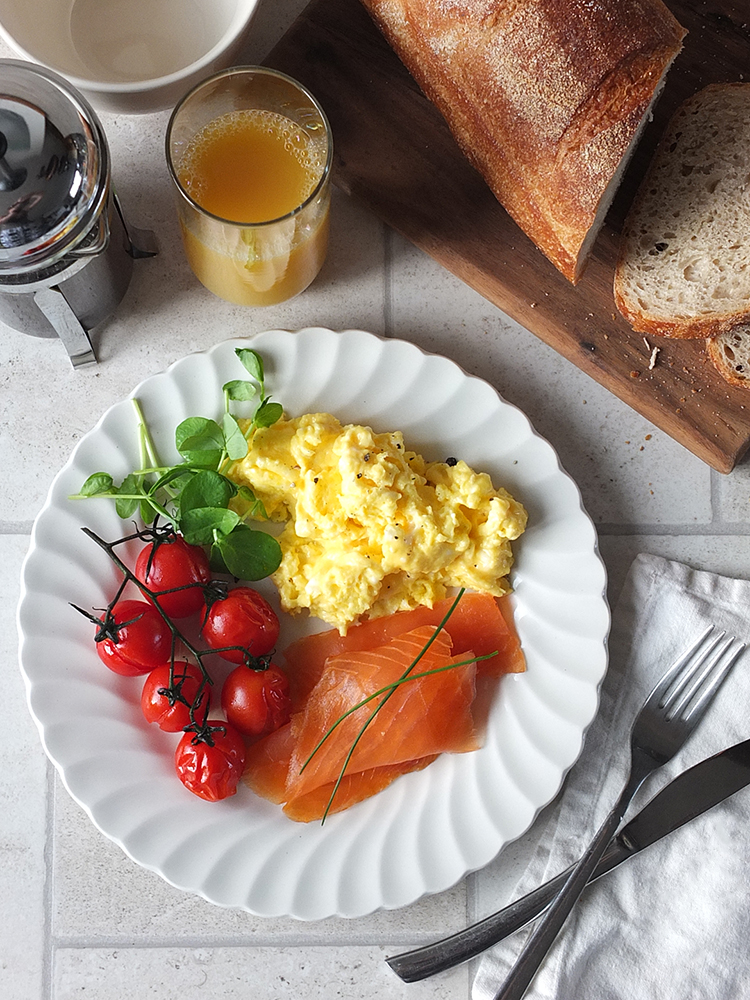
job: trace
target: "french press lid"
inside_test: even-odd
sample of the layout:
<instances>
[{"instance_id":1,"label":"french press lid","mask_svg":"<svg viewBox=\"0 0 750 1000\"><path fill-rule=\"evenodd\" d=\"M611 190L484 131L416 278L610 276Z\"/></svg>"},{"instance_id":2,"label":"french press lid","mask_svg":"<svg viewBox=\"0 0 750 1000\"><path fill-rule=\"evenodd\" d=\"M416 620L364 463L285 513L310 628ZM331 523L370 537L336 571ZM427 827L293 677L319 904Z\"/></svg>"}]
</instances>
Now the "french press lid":
<instances>
[{"instance_id":1,"label":"french press lid","mask_svg":"<svg viewBox=\"0 0 750 1000\"><path fill-rule=\"evenodd\" d=\"M98 218L109 192L109 152L103 129L89 103L56 74L37 65L16 60L0 59L0 286L37 280L64 267L66 255L85 250L86 244L96 239Z\"/></svg>"}]
</instances>

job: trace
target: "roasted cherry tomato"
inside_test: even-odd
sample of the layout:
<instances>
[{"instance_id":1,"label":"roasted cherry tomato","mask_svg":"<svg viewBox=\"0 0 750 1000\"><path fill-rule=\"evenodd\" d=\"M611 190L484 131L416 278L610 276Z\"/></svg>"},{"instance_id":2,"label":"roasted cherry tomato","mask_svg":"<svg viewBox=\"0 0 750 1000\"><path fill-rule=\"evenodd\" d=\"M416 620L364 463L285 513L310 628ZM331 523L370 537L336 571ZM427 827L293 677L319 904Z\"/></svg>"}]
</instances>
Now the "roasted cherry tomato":
<instances>
[{"instance_id":1,"label":"roasted cherry tomato","mask_svg":"<svg viewBox=\"0 0 750 1000\"><path fill-rule=\"evenodd\" d=\"M209 646L215 649L236 646L245 648L252 657L262 657L273 649L279 634L279 619L270 604L256 591L248 587L236 587L228 593L227 597L211 604L201 632ZM218 654L227 661L242 664L245 658L242 649L228 649Z\"/></svg>"},{"instance_id":2,"label":"roasted cherry tomato","mask_svg":"<svg viewBox=\"0 0 750 1000\"><path fill-rule=\"evenodd\" d=\"M146 673L169 658L172 639L171 631L162 617L152 604L136 600L122 600L115 605L114 609L103 617L95 638L97 651L102 661L112 670L120 675L133 676Z\"/></svg>"},{"instance_id":3,"label":"roasted cherry tomato","mask_svg":"<svg viewBox=\"0 0 750 1000\"><path fill-rule=\"evenodd\" d=\"M155 668L145 680L141 697L141 705L144 716L149 723L157 723L162 730L169 732L180 732L191 724L190 707L196 700L203 678L202 672L196 664L181 659L174 663L173 684L170 688L170 664L166 663Z\"/></svg>"},{"instance_id":4,"label":"roasted cherry tomato","mask_svg":"<svg viewBox=\"0 0 750 1000\"><path fill-rule=\"evenodd\" d=\"M213 745L201 740L194 742L197 738L194 732L186 732L180 740L175 753L175 763L177 774L184 785L196 795L209 801L217 801L234 795L244 768L246 751L244 742L239 732L229 724L216 722L224 728L212 730L210 738Z\"/></svg>"},{"instance_id":5,"label":"roasted cherry tomato","mask_svg":"<svg viewBox=\"0 0 750 1000\"><path fill-rule=\"evenodd\" d=\"M222 688L221 704L228 721L245 736L256 738L271 732L283 725L290 719L291 705L288 677L280 668L272 664L265 670L256 670L244 665L236 667L227 677Z\"/></svg>"},{"instance_id":6,"label":"roasted cherry tomato","mask_svg":"<svg viewBox=\"0 0 750 1000\"><path fill-rule=\"evenodd\" d=\"M154 591L169 591L175 588L186 587L181 590L159 596L159 603L166 614L173 618L182 618L198 612L205 605L202 585L208 583L211 576L208 558L204 550L199 546L189 545L180 535L148 544L140 552L136 562L135 573L136 577Z\"/></svg>"}]
</instances>

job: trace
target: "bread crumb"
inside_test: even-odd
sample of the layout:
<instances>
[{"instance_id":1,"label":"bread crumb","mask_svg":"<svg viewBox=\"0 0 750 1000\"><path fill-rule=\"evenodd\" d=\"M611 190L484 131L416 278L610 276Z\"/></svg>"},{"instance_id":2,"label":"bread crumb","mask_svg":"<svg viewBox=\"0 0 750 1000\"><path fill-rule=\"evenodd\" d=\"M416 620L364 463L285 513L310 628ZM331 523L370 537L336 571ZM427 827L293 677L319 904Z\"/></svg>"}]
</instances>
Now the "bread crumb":
<instances>
[{"instance_id":1,"label":"bread crumb","mask_svg":"<svg viewBox=\"0 0 750 1000\"><path fill-rule=\"evenodd\" d=\"M633 369L630 373L630 377L633 378L637 378L641 375L640 371L634 370Z\"/></svg>"},{"instance_id":2,"label":"bread crumb","mask_svg":"<svg viewBox=\"0 0 750 1000\"><path fill-rule=\"evenodd\" d=\"M660 352L660 348L651 346L647 338L643 336L643 341L647 349L650 353L649 370L653 370L655 366L657 357Z\"/></svg>"}]
</instances>

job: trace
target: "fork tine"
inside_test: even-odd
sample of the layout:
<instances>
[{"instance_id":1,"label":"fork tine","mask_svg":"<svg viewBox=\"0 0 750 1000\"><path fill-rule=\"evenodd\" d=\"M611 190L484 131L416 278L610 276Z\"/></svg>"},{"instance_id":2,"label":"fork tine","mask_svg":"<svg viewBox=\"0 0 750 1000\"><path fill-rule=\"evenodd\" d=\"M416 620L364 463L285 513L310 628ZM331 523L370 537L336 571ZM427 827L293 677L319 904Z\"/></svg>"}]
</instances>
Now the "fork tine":
<instances>
[{"instance_id":1,"label":"fork tine","mask_svg":"<svg viewBox=\"0 0 750 1000\"><path fill-rule=\"evenodd\" d=\"M714 637L714 626L711 626L704 634L698 645L693 647L681 659L683 667L680 673L670 685L660 703L660 707L667 709L670 715L675 714L672 710L675 703L679 700L681 706L686 703L693 692L697 689L706 673L710 670L721 652L717 653L715 651L725 638L727 632L723 631ZM731 636L727 642L732 641Z\"/></svg>"},{"instance_id":2,"label":"fork tine","mask_svg":"<svg viewBox=\"0 0 750 1000\"><path fill-rule=\"evenodd\" d=\"M659 707L663 707L667 693L688 663L698 652L709 637L714 632L715 628L712 624L703 633L672 665L666 672L651 693L649 700L658 703ZM681 679L678 684L682 683Z\"/></svg>"},{"instance_id":3,"label":"fork tine","mask_svg":"<svg viewBox=\"0 0 750 1000\"><path fill-rule=\"evenodd\" d=\"M712 657L712 661L698 680L698 684L692 689L687 698L681 700L679 708L685 721L697 723L709 706L727 674L746 647L746 644L730 636L719 652ZM683 711L687 706L687 712Z\"/></svg>"}]
</instances>

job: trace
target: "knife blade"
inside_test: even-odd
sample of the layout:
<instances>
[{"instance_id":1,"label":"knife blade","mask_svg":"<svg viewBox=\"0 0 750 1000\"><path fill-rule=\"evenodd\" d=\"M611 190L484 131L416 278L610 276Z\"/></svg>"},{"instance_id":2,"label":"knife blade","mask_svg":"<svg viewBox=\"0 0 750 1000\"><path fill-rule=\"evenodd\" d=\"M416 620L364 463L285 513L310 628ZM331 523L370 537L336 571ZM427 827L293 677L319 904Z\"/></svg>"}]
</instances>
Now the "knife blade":
<instances>
[{"instance_id":1,"label":"knife blade","mask_svg":"<svg viewBox=\"0 0 750 1000\"><path fill-rule=\"evenodd\" d=\"M613 839L592 876L590 882L604 875L623 862L740 790L750 783L750 740L746 740L708 758L681 773L659 792ZM527 923L542 912L556 895L569 873L570 868L512 904L455 934L429 945L386 958L388 965L405 982L419 981L473 958Z\"/></svg>"}]
</instances>

